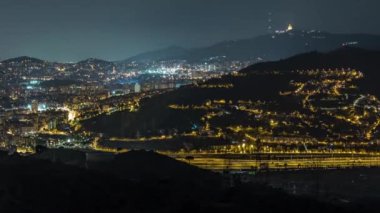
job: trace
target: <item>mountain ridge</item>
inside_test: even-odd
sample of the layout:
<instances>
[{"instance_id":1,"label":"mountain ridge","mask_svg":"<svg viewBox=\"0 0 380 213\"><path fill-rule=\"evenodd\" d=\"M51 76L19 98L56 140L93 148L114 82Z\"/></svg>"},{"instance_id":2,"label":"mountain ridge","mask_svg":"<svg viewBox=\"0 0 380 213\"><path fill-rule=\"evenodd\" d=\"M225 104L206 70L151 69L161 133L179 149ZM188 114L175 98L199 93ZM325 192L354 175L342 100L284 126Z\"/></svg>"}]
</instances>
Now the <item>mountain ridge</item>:
<instances>
[{"instance_id":1,"label":"mountain ridge","mask_svg":"<svg viewBox=\"0 0 380 213\"><path fill-rule=\"evenodd\" d=\"M188 49L181 47L183 53L176 59L185 59L189 61L198 61L207 60L213 57L224 57L230 60L255 60L259 61L263 59L264 61L278 60L298 54L315 50L317 51L326 52L345 46L356 46L362 48L380 50L380 35L366 34L360 33L352 34L330 33L322 31L293 30L286 32L262 35L249 38L222 41L206 47ZM165 48L156 51L152 51L134 56L123 61L126 62L137 62L162 59L164 60L173 59L173 54L167 54L171 57L164 57L164 56L169 48ZM156 56L162 53L163 57ZM187 54L183 55L184 51ZM153 55L156 57L149 57Z\"/></svg>"},{"instance_id":2,"label":"mountain ridge","mask_svg":"<svg viewBox=\"0 0 380 213\"><path fill-rule=\"evenodd\" d=\"M380 50L380 35L360 33L347 34L339 33L331 33L323 31L309 30L296 30L284 31L280 33L266 34L247 38L221 41L208 46L196 48L186 48L174 45L161 49L144 52L120 61L111 61L92 57L73 63L77 64L88 61L100 61L104 63L123 64L134 62L142 63L144 62L172 60L186 60L190 62L199 62L212 60L214 58L223 58L223 60L247 60L256 62L263 61L270 61L284 59L302 53L314 51L325 52L329 52L344 46L352 46L367 49ZM0 62L4 64L8 63L29 60L40 63L73 64L64 62L55 62L27 56L18 57L6 59Z\"/></svg>"}]
</instances>

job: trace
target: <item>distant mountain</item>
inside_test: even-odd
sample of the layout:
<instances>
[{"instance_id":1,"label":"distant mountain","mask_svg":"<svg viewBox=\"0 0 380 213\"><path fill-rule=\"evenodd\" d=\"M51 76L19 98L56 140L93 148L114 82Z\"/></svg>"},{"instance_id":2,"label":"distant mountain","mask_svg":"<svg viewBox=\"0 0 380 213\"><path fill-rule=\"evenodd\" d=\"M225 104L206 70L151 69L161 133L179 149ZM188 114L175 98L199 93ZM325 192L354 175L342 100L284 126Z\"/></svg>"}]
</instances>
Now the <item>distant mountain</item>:
<instances>
[{"instance_id":1,"label":"distant mountain","mask_svg":"<svg viewBox=\"0 0 380 213\"><path fill-rule=\"evenodd\" d=\"M86 64L101 65L113 65L113 63L105 60L94 58L90 58L77 62L77 64Z\"/></svg>"},{"instance_id":2,"label":"distant mountain","mask_svg":"<svg viewBox=\"0 0 380 213\"><path fill-rule=\"evenodd\" d=\"M59 64L68 66L77 65L88 65L105 66L109 66L114 65L114 63L109 61L104 60L95 58L90 58L80 61L76 63L60 63L47 61L27 56L22 56L20 57L12 58L2 61L0 61L2 65L10 65L10 66L18 64Z\"/></svg>"},{"instance_id":3,"label":"distant mountain","mask_svg":"<svg viewBox=\"0 0 380 213\"><path fill-rule=\"evenodd\" d=\"M334 68L353 68L361 70L367 74L376 73L378 72L373 72L377 65L380 65L380 61L376 59L380 58L380 51L376 50L368 50L360 48L352 47L341 47L341 48L325 53L314 51L296 55L286 59L277 61L258 63L250 66L240 71L243 72L252 72L259 71L276 70L287 71L297 69L314 69L321 68L319 69Z\"/></svg>"},{"instance_id":4,"label":"distant mountain","mask_svg":"<svg viewBox=\"0 0 380 213\"><path fill-rule=\"evenodd\" d=\"M46 72L48 66L52 64L50 62L35 58L26 56L21 56L23 57L18 57L5 60L0 62L0 77L1 77L7 73L19 74L22 73L23 75L34 76L39 76L43 75L44 72Z\"/></svg>"},{"instance_id":5,"label":"distant mountain","mask_svg":"<svg viewBox=\"0 0 380 213\"><path fill-rule=\"evenodd\" d=\"M328 52L343 47L354 47L366 49L380 50L380 35L358 34L336 34L313 30L309 31L301 30L292 30L279 33L268 34L251 38L237 40L225 41L206 47L189 49L177 46L173 46L155 51L151 51L134 56L122 61L112 62L106 61L101 59L91 58L72 64L84 65L109 66L118 65L133 62L145 62L165 60L186 60L192 62L197 62L208 61L212 59L262 61L271 61L283 59L297 54L314 51L323 52ZM4 65L9 65L23 63L32 63L36 64L51 63L40 59L24 56L5 60L1 62ZM54 63L57 64L66 64L64 63Z\"/></svg>"},{"instance_id":6,"label":"distant mountain","mask_svg":"<svg viewBox=\"0 0 380 213\"><path fill-rule=\"evenodd\" d=\"M39 59L31 57L26 56L23 56L19 57L8 59L0 62L3 64L22 63L39 63L41 64L46 62L46 61Z\"/></svg>"},{"instance_id":7,"label":"distant mountain","mask_svg":"<svg viewBox=\"0 0 380 213\"><path fill-rule=\"evenodd\" d=\"M222 57L228 60L256 60L256 59L268 61L286 58L296 54L313 51L327 52L345 46L353 46L368 49L380 50L380 35L356 34L335 34L318 31L309 31L293 30L291 31L264 35L246 39L222 42L208 47L192 49L186 49L178 47L164 49L143 54L127 59L127 61L146 61L174 59L185 59L191 61L202 61L217 57Z\"/></svg>"},{"instance_id":8,"label":"distant mountain","mask_svg":"<svg viewBox=\"0 0 380 213\"><path fill-rule=\"evenodd\" d=\"M167 48L159 50L143 53L132 57L126 60L125 62L130 62L134 61L141 62L152 61L163 60L180 59L184 59L189 54L189 50L186 49L181 47L176 46L172 46Z\"/></svg>"}]
</instances>

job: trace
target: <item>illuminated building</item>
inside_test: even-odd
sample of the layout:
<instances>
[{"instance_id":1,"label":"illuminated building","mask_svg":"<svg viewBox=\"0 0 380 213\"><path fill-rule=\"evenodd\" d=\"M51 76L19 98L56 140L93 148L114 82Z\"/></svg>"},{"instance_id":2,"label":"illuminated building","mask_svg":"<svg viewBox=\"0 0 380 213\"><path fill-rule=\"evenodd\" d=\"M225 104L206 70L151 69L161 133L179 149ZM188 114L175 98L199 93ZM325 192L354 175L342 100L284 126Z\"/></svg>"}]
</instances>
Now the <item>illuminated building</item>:
<instances>
[{"instance_id":1,"label":"illuminated building","mask_svg":"<svg viewBox=\"0 0 380 213\"><path fill-rule=\"evenodd\" d=\"M136 83L134 87L134 92L136 93L140 93L141 91L141 85L138 83Z\"/></svg>"},{"instance_id":2,"label":"illuminated building","mask_svg":"<svg viewBox=\"0 0 380 213\"><path fill-rule=\"evenodd\" d=\"M53 119L49 121L48 126L48 130L53 130L57 129L58 121L57 119Z\"/></svg>"},{"instance_id":3,"label":"illuminated building","mask_svg":"<svg viewBox=\"0 0 380 213\"><path fill-rule=\"evenodd\" d=\"M31 105L31 109L32 113L38 113L38 105L39 107L38 102L37 100L33 100Z\"/></svg>"},{"instance_id":4,"label":"illuminated building","mask_svg":"<svg viewBox=\"0 0 380 213\"><path fill-rule=\"evenodd\" d=\"M68 121L74 121L77 116L77 112L72 110L70 110L68 114Z\"/></svg>"}]
</instances>

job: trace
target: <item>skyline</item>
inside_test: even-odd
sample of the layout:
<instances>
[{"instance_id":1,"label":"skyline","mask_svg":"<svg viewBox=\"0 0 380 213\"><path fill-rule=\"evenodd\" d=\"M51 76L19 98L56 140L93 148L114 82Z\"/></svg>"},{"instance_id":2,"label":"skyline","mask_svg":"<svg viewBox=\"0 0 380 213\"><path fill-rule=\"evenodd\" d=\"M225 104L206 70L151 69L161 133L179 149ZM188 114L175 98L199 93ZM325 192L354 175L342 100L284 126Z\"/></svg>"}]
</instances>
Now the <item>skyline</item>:
<instances>
[{"instance_id":1,"label":"skyline","mask_svg":"<svg viewBox=\"0 0 380 213\"><path fill-rule=\"evenodd\" d=\"M268 12L272 13L272 24L274 29L283 29L290 23L294 24L297 29L315 29L327 31L334 33L359 33L380 34L380 30L373 27L379 24L380 20L376 11L380 3L372 0L358 1L351 0L347 1L338 0L333 2L311 0L307 1L289 0L279 2L271 1L267 2L239 0L239 4L226 0L218 1L212 0L205 3L199 0L191 1L187 0L179 1L164 0L159 2L150 0L139 1L135 0L126 1L116 0L108 1L98 0L64 1L60 0L16 1L5 0L0 3L0 60L26 55L50 61L67 62L74 62L89 58L99 58L110 61L121 60L145 52L163 48L174 45L192 48L211 45L220 41L254 37L267 33L268 19Z\"/></svg>"}]
</instances>

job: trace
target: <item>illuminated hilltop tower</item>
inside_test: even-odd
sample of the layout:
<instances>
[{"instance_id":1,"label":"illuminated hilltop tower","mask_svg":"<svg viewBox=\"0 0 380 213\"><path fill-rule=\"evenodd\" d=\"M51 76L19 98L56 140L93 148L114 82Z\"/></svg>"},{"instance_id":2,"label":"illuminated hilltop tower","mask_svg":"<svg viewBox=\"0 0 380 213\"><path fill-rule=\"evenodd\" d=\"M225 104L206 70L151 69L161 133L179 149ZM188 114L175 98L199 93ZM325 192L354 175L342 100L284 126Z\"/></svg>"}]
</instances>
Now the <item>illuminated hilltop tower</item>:
<instances>
[{"instance_id":1,"label":"illuminated hilltop tower","mask_svg":"<svg viewBox=\"0 0 380 213\"><path fill-rule=\"evenodd\" d=\"M292 31L294 29L292 24L289 24L287 29L286 32Z\"/></svg>"}]
</instances>

